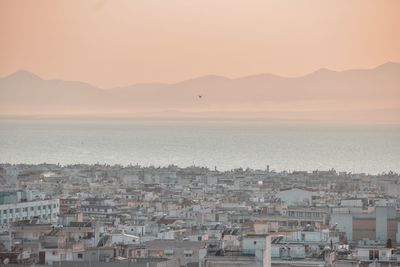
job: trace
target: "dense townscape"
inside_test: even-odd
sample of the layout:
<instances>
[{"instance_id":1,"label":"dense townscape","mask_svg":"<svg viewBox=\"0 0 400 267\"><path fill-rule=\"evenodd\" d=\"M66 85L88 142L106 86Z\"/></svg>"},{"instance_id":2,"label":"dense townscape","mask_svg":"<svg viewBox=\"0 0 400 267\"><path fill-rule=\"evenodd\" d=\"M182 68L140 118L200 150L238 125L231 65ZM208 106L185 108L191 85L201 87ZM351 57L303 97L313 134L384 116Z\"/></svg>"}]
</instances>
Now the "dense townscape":
<instances>
[{"instance_id":1,"label":"dense townscape","mask_svg":"<svg viewBox=\"0 0 400 267\"><path fill-rule=\"evenodd\" d=\"M400 250L395 248L400 242L400 175L391 172L376 175L344 173L333 170L308 172L304 171L276 172L266 166L265 170L240 169L221 171L196 166L181 168L176 166L154 167L107 165L87 165L83 164L64 166L53 164L25 165L0 164L0 266L105 266L163 266L213 267L222 266L299 266L335 266L339 267L376 266L400 266Z\"/></svg>"}]
</instances>

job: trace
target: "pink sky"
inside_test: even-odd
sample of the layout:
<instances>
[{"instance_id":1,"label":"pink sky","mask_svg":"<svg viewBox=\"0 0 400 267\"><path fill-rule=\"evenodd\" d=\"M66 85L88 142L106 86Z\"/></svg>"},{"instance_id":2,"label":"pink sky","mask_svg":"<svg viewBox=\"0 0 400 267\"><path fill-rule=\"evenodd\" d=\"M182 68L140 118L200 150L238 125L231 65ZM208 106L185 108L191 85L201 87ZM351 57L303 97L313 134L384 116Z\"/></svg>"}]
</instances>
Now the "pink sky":
<instances>
[{"instance_id":1,"label":"pink sky","mask_svg":"<svg viewBox=\"0 0 400 267\"><path fill-rule=\"evenodd\" d=\"M21 69L29 70L47 79L59 79L84 81L104 88L143 82L174 82L202 75L213 74L235 77L258 73L273 73L286 76L299 76L323 67L338 70L358 68L370 68L388 61L400 62L400 0L375 1L365 0L299 0L293 1L245 0L118 0L114 1L98 0L38 0L34 1L12 0L0 0L0 77Z\"/></svg>"}]
</instances>

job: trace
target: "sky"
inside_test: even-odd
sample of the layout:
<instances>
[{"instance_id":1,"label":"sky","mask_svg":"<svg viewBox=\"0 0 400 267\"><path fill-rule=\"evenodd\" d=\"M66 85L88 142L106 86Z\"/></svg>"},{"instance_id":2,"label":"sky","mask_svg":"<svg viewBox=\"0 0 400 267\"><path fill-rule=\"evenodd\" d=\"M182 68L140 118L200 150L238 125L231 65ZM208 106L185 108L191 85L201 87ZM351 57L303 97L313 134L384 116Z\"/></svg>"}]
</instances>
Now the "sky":
<instances>
[{"instance_id":1,"label":"sky","mask_svg":"<svg viewBox=\"0 0 400 267\"><path fill-rule=\"evenodd\" d=\"M99 0L0 0L0 77L22 69L31 71L46 79L78 80L105 88L148 82L164 82L171 83L204 75L213 74L234 77L260 73L272 73L284 76L300 76L321 68L340 70L374 67L388 61L400 62L400 1L396 0L313 0L198 0L117 0L113 1Z\"/></svg>"}]
</instances>

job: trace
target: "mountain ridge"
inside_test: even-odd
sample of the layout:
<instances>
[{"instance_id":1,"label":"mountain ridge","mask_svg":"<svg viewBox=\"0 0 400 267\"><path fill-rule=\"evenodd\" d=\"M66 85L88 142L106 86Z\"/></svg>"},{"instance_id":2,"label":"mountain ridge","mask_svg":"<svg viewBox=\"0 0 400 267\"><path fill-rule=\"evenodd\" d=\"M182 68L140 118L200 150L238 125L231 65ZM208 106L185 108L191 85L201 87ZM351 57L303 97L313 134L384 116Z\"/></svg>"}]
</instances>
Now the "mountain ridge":
<instances>
[{"instance_id":1,"label":"mountain ridge","mask_svg":"<svg viewBox=\"0 0 400 267\"><path fill-rule=\"evenodd\" d=\"M388 66L400 68L400 62L388 61L372 68L359 68L342 70L338 71L323 67L310 72L303 75L293 76L286 76L270 73L260 73L241 76L233 78L221 75L213 74L209 74L181 80L176 82L171 83L163 82L150 82L136 83L125 85L116 86L108 88L104 88L94 85L90 83L76 80L54 79L46 79L35 73L31 71L23 69L16 70L16 71L2 77L0 79L1 80L8 78L15 75L24 75L38 78L44 81L58 81L73 82L77 82L89 85L97 88L103 90L111 90L115 89L128 87L132 86L147 85L174 85L188 81L199 80L210 77L220 78L228 80L241 80L243 79L261 76L289 79L295 79L304 77L320 72L326 72L337 73L353 71L359 71L374 70L384 68Z\"/></svg>"},{"instance_id":2,"label":"mountain ridge","mask_svg":"<svg viewBox=\"0 0 400 267\"><path fill-rule=\"evenodd\" d=\"M238 112L247 113L258 112L271 114L285 111L314 112L316 118L331 110L369 110L380 109L391 110L400 108L400 63L388 62L371 69L360 69L337 71L322 68L306 75L295 77L286 77L265 73L232 78L216 75L206 75L174 83L143 83L105 89L94 86L84 82L59 80L47 80L29 71L20 70L0 79L0 115L34 114L43 115L72 114L130 114L134 115L141 112L150 112L162 110L176 110L186 113L214 111L234 114ZM400 122L400 115L392 114L395 120ZM202 98L197 97L202 94Z\"/></svg>"}]
</instances>

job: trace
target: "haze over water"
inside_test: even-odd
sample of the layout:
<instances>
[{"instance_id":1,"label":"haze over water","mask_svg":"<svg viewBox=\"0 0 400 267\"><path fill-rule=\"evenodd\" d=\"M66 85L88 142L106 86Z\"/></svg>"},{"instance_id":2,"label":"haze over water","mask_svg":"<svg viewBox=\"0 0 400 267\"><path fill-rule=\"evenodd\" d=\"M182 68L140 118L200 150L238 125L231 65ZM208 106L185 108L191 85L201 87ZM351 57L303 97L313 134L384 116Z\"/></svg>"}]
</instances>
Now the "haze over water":
<instances>
[{"instance_id":1,"label":"haze over water","mask_svg":"<svg viewBox=\"0 0 400 267\"><path fill-rule=\"evenodd\" d=\"M182 167L191 165L204 166L226 170L239 167L265 169L268 164L272 170L325 170L333 168L339 171L372 173L373 174L391 171L400 172L400 125L357 125L291 124L256 121L246 122L240 121L146 121L124 120L0 120L0 163L50 163L71 164L80 163L133 164L163 166L174 164Z\"/></svg>"}]
</instances>

